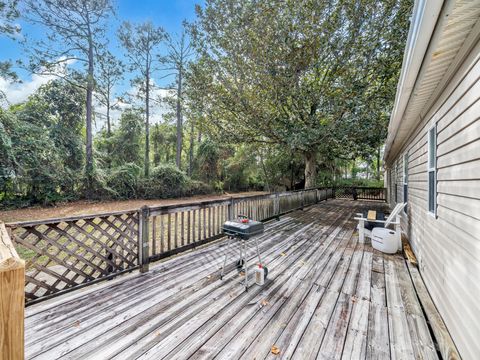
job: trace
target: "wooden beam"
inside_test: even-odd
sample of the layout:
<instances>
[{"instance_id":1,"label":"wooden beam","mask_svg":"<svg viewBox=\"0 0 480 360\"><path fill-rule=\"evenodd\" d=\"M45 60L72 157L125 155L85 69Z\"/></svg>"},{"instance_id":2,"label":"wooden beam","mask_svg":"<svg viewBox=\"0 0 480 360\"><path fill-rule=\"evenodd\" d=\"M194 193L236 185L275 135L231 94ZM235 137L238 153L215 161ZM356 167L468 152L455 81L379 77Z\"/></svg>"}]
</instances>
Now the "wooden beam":
<instances>
[{"instance_id":1,"label":"wooden beam","mask_svg":"<svg viewBox=\"0 0 480 360\"><path fill-rule=\"evenodd\" d=\"M24 359L24 306L25 300L24 296L25 276L25 265L24 261L20 259L14 247L3 223L0 223L0 350L1 358L7 360L20 360Z\"/></svg>"},{"instance_id":2,"label":"wooden beam","mask_svg":"<svg viewBox=\"0 0 480 360\"><path fill-rule=\"evenodd\" d=\"M416 292L421 304L432 330L440 352L443 359L456 360L461 358L454 343L446 326L430 296L421 276L418 269L410 263L407 263L408 267Z\"/></svg>"}]
</instances>

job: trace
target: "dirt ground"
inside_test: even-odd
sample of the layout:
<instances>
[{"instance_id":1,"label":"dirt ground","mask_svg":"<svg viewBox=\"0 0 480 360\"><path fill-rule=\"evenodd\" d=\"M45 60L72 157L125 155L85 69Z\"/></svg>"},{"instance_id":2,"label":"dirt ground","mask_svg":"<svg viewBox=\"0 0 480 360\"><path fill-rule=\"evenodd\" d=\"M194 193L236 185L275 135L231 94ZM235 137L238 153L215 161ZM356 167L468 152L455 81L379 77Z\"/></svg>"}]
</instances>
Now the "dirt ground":
<instances>
[{"instance_id":1,"label":"dirt ground","mask_svg":"<svg viewBox=\"0 0 480 360\"><path fill-rule=\"evenodd\" d=\"M204 195L185 198L149 200L132 200L95 202L91 201L79 201L67 203L49 207L32 207L14 210L0 211L0 221L6 222L27 221L63 217L92 214L108 212L134 210L138 209L144 205L155 206L177 204L208 200L221 199L225 199L231 197L239 197L249 195L258 195L265 192L243 192L241 193L236 193L220 195Z\"/></svg>"}]
</instances>

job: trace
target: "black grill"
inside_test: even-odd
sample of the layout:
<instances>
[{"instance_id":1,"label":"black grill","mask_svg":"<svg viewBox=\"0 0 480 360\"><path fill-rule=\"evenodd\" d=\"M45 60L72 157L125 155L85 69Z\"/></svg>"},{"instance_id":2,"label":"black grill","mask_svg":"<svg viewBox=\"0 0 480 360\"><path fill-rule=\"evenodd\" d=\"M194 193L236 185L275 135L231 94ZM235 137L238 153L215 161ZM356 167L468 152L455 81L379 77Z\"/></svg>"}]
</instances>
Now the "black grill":
<instances>
[{"instance_id":1,"label":"black grill","mask_svg":"<svg viewBox=\"0 0 480 360\"><path fill-rule=\"evenodd\" d=\"M250 239L250 238L263 233L264 231L264 223L249 219L245 216L239 215L238 219L225 222L222 228L224 234L234 237L246 240Z\"/></svg>"}]
</instances>

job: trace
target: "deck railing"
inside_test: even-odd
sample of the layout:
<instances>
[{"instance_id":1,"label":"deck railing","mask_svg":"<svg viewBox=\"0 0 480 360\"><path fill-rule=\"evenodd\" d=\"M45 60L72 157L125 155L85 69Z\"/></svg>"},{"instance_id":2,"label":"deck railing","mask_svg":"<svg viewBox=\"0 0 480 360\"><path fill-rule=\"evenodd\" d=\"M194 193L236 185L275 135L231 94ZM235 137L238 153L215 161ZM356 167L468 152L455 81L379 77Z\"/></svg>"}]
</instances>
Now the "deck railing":
<instances>
[{"instance_id":1,"label":"deck railing","mask_svg":"<svg viewBox=\"0 0 480 360\"><path fill-rule=\"evenodd\" d=\"M221 227L226 220L235 217L239 214L245 215L254 220L263 221L274 218L286 213L333 197L333 188L316 188L311 189L262 195L198 202L189 204L144 208L146 222L144 226L142 248L149 250L142 252L144 258L148 255L148 261L142 260L142 265L150 261L154 261L208 242L220 237L222 232Z\"/></svg>"},{"instance_id":2,"label":"deck railing","mask_svg":"<svg viewBox=\"0 0 480 360\"><path fill-rule=\"evenodd\" d=\"M371 200L386 201L386 188L366 187L339 187L335 189L335 198L342 199L365 200Z\"/></svg>"},{"instance_id":3,"label":"deck railing","mask_svg":"<svg viewBox=\"0 0 480 360\"><path fill-rule=\"evenodd\" d=\"M18 359L20 360L24 358L24 294L25 272L25 263L18 255L7 231L3 223L0 223L0 358L5 359Z\"/></svg>"},{"instance_id":4,"label":"deck railing","mask_svg":"<svg viewBox=\"0 0 480 360\"><path fill-rule=\"evenodd\" d=\"M167 206L145 207L132 211L99 214L7 224L20 257L26 260L25 291L26 304L31 304L71 290L95 283L138 268L143 272L147 271L149 263L215 240L221 236L221 226L227 220L242 214L256 220L263 221L275 218L292 211L332 198L353 198L354 188L314 188L302 190L195 202ZM357 199L382 200L386 199L384 189L356 188Z\"/></svg>"},{"instance_id":5,"label":"deck railing","mask_svg":"<svg viewBox=\"0 0 480 360\"><path fill-rule=\"evenodd\" d=\"M26 302L31 303L40 298L46 298L73 288L78 288L86 284L91 284L102 279L109 278L138 267L138 211L90 215L7 224L10 230L18 252L26 260L25 291Z\"/></svg>"}]
</instances>

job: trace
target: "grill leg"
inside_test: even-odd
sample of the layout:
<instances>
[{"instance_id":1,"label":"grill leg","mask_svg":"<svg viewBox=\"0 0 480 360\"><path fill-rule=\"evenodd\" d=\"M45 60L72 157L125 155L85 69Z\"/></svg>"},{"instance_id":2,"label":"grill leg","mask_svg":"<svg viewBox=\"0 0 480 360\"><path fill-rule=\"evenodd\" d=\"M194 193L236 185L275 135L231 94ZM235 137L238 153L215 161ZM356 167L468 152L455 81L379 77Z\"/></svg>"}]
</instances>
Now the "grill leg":
<instances>
[{"instance_id":1,"label":"grill leg","mask_svg":"<svg viewBox=\"0 0 480 360\"><path fill-rule=\"evenodd\" d=\"M259 264L263 265L261 260L258 244L257 238L256 237L254 238L256 249L257 255L259 262Z\"/></svg>"},{"instance_id":2,"label":"grill leg","mask_svg":"<svg viewBox=\"0 0 480 360\"><path fill-rule=\"evenodd\" d=\"M244 254L245 256L244 261L245 277L244 282L246 291L248 291L248 268L246 252L246 241L244 240L242 240L242 244L244 249Z\"/></svg>"},{"instance_id":3,"label":"grill leg","mask_svg":"<svg viewBox=\"0 0 480 360\"><path fill-rule=\"evenodd\" d=\"M221 280L223 280L224 273L229 249L230 249L230 245L232 238L230 235L228 238L227 246L226 247L224 260L220 277Z\"/></svg>"}]
</instances>

